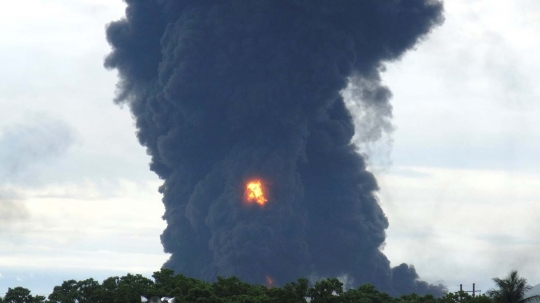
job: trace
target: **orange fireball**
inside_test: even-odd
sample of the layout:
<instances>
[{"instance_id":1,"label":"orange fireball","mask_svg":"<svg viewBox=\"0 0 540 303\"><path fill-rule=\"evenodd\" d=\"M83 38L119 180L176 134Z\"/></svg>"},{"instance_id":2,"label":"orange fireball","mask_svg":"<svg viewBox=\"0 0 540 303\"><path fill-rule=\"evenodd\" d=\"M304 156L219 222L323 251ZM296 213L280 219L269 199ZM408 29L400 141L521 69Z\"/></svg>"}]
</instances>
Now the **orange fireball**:
<instances>
[{"instance_id":1,"label":"orange fireball","mask_svg":"<svg viewBox=\"0 0 540 303\"><path fill-rule=\"evenodd\" d=\"M248 202L254 202L260 205L265 205L268 200L265 197L261 181L257 180L253 180L255 181L248 182L246 186L246 189L245 196Z\"/></svg>"}]
</instances>

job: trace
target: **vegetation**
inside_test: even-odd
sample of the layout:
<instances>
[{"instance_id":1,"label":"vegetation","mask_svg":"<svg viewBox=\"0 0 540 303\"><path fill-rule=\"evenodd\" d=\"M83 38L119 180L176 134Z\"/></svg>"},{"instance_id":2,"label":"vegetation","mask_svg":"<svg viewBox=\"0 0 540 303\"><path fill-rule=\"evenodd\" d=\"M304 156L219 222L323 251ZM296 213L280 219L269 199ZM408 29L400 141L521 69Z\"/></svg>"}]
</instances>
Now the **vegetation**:
<instances>
[{"instance_id":1,"label":"vegetation","mask_svg":"<svg viewBox=\"0 0 540 303\"><path fill-rule=\"evenodd\" d=\"M487 292L490 297L492 297L495 303L515 303L535 301L539 301L537 296L523 299L526 292L532 288L527 283L526 279L519 276L517 270L513 270L506 278L492 278L498 289L492 289Z\"/></svg>"},{"instance_id":2,"label":"vegetation","mask_svg":"<svg viewBox=\"0 0 540 303\"><path fill-rule=\"evenodd\" d=\"M177 303L305 303L452 303L518 303L523 301L523 292L528 289L525 279L519 278L516 272L512 272L508 278L504 279L495 278L498 289L489 291L489 296L482 295L474 297L464 292L449 293L441 298L435 298L430 295L421 296L414 294L405 295L397 298L377 290L374 286L367 284L354 289L344 290L341 282L336 279L328 279L319 281L311 286L306 279L299 279L282 287L271 287L247 284L234 277L230 278L218 278L216 282L210 283L180 275L174 275L174 271L163 269L153 274L153 280L139 275L128 275L121 277L111 277L100 283L92 279L78 281L72 280L64 281L61 285L54 287L53 292L46 298L42 296L33 296L29 290L21 287L9 288L4 298L0 298L0 303L136 303L141 302L141 295L147 298L158 297L175 297Z\"/></svg>"}]
</instances>

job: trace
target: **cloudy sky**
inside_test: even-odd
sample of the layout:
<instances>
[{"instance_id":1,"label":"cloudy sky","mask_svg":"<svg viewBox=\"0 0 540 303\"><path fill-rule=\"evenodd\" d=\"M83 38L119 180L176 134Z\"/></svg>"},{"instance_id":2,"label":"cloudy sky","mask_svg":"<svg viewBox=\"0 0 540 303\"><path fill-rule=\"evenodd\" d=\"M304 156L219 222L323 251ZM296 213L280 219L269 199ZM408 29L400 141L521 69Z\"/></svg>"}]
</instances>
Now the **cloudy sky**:
<instances>
[{"instance_id":1,"label":"cloudy sky","mask_svg":"<svg viewBox=\"0 0 540 303\"><path fill-rule=\"evenodd\" d=\"M452 291L475 282L481 291L492 287L490 279L517 269L533 284L540 283L539 241L540 161L540 80L540 3L536 0L495 1L491 0L446 0L446 22L401 61L388 64L384 80L393 92L395 130L391 138L367 149L372 169L379 178L381 203L390 221L385 252L394 265L405 262L414 264L421 276L431 282L443 281ZM53 287L68 279L104 278L129 272L150 275L168 258L162 251L159 236L165 225L161 218L164 209L157 191L160 181L148 169L149 158L136 141L133 123L127 109L113 105L116 73L103 69L102 61L109 49L104 36L105 24L123 16L124 4L118 0L22 0L0 2L0 103L3 109L0 113L0 295L9 287L21 285L43 294L51 293Z\"/></svg>"}]
</instances>

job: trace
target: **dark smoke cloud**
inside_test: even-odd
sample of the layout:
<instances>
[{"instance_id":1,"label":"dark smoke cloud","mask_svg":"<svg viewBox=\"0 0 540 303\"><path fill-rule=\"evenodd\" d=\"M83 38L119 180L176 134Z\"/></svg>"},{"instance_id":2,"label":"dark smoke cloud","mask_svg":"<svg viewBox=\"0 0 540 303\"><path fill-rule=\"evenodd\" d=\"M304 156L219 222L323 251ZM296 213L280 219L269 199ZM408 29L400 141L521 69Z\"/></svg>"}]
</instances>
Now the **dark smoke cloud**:
<instances>
[{"instance_id":1,"label":"dark smoke cloud","mask_svg":"<svg viewBox=\"0 0 540 303\"><path fill-rule=\"evenodd\" d=\"M384 62L398 59L443 20L441 2L427 0L127 0L126 18L109 24L106 37L113 48L104 65L119 70L120 80L116 102L129 104L135 119L140 143L146 147L152 159L150 168L165 181L161 189L166 210L163 217L168 225L161 237L165 251L173 254L164 266L190 276L212 280L218 275L226 276L235 275L250 282L263 283L268 275L281 284L303 276L331 277L347 275L356 285L368 282L394 294L412 292L441 294L442 289L420 281L413 267L403 264L393 269L379 248L384 242L388 222L374 194L378 189L377 183L351 141L355 133L353 120L340 93L352 78L356 79L363 102L381 114L381 128L391 115L390 91L381 85L380 74ZM241 202L245 182L254 177L262 178L270 197L266 207L247 206Z\"/></svg>"}]
</instances>

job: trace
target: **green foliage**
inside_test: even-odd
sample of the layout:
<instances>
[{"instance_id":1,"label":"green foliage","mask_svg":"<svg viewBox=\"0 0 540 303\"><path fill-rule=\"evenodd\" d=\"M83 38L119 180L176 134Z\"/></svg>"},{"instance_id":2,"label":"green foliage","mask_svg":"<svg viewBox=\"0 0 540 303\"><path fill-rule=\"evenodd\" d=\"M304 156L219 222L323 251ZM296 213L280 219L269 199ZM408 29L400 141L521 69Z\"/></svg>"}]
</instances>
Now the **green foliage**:
<instances>
[{"instance_id":1,"label":"green foliage","mask_svg":"<svg viewBox=\"0 0 540 303\"><path fill-rule=\"evenodd\" d=\"M395 299L386 293L380 292L371 284L364 284L355 289L350 290L344 294L346 300L343 302L357 302L376 303L380 303L393 302Z\"/></svg>"},{"instance_id":2,"label":"green foliage","mask_svg":"<svg viewBox=\"0 0 540 303\"><path fill-rule=\"evenodd\" d=\"M498 288L492 289L487 292L488 296L492 298L495 303L515 303L529 301L537 301L537 298L524 299L524 293L532 288L528 285L526 279L519 276L517 270L513 270L506 278L492 278Z\"/></svg>"},{"instance_id":3,"label":"green foliage","mask_svg":"<svg viewBox=\"0 0 540 303\"><path fill-rule=\"evenodd\" d=\"M309 288L307 279L302 278L294 282L286 284L283 288L270 288L265 291L266 300L261 302L284 303L307 303L306 299L308 295Z\"/></svg>"},{"instance_id":4,"label":"green foliage","mask_svg":"<svg viewBox=\"0 0 540 303\"><path fill-rule=\"evenodd\" d=\"M0 298L0 303L137 303L141 302L141 295L147 298L158 297L175 297L177 303L358 303L528 303L523 300L524 291L530 289L525 280L514 271L505 279L494 278L499 288L488 292L489 296L483 295L473 297L465 292L446 293L442 298L436 298L431 295L420 296L416 294L410 294L399 297L393 297L376 289L373 285L368 284L362 285L357 288L345 290L342 283L338 279L332 278L318 281L311 285L307 279L302 278L281 287L268 287L261 285L254 285L243 282L235 277L224 278L219 276L216 282L211 283L175 274L172 270L162 269L152 274L153 280L138 274L134 275L130 274L120 277L111 277L106 279L101 283L91 278L79 281L69 280L54 288L47 301L44 296L33 296L29 290L23 287L9 288L4 298Z\"/></svg>"},{"instance_id":5,"label":"green foliage","mask_svg":"<svg viewBox=\"0 0 540 303\"><path fill-rule=\"evenodd\" d=\"M77 296L77 281L73 280L64 281L60 286L55 286L52 293L47 297L51 302L64 303L69 303L74 302Z\"/></svg>"},{"instance_id":6,"label":"green foliage","mask_svg":"<svg viewBox=\"0 0 540 303\"><path fill-rule=\"evenodd\" d=\"M477 296L474 297L467 293L468 292L461 291L457 291L459 292L452 293L448 293L437 301L441 302L439 303L493 303L491 298L485 295L481 295Z\"/></svg>"},{"instance_id":7,"label":"green foliage","mask_svg":"<svg viewBox=\"0 0 540 303\"><path fill-rule=\"evenodd\" d=\"M77 292L76 298L79 303L89 303L98 302L102 299L103 295L103 291L99 282L94 280L95 279L88 279L77 282L76 289L76 294ZM49 299L50 301L50 296Z\"/></svg>"},{"instance_id":8,"label":"green foliage","mask_svg":"<svg viewBox=\"0 0 540 303\"><path fill-rule=\"evenodd\" d=\"M338 279L334 278L323 280L316 282L314 286L308 290L308 294L311 299L310 303L337 303L342 302L341 296L343 293L343 285Z\"/></svg>"},{"instance_id":9,"label":"green foliage","mask_svg":"<svg viewBox=\"0 0 540 303\"><path fill-rule=\"evenodd\" d=\"M31 295L31 291L25 288L21 287L16 287L14 288L8 288L8 292L7 290L5 297L2 300L2 302L7 303L38 303L45 302L45 297L41 296L33 296Z\"/></svg>"}]
</instances>

